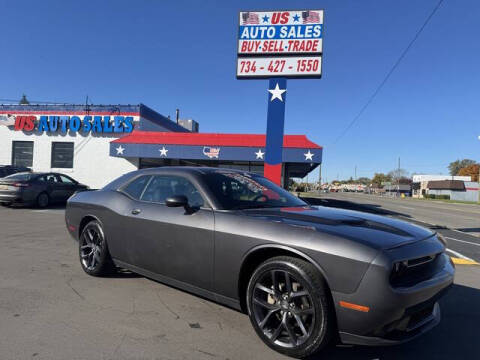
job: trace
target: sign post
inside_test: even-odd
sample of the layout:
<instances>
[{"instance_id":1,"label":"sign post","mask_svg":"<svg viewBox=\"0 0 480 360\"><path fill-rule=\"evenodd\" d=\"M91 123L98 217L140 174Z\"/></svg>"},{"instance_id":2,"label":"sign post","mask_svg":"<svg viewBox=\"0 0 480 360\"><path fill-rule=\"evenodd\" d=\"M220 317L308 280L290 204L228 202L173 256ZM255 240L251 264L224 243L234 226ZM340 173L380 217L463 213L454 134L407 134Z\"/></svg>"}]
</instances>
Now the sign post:
<instances>
[{"instance_id":1,"label":"sign post","mask_svg":"<svg viewBox=\"0 0 480 360\"><path fill-rule=\"evenodd\" d=\"M323 10L291 10L287 11L245 11L239 13L239 23L236 79L269 79L267 122L266 149L264 169L264 176L281 186L282 157L287 78L320 78L322 73L323 23Z\"/></svg>"},{"instance_id":2,"label":"sign post","mask_svg":"<svg viewBox=\"0 0 480 360\"><path fill-rule=\"evenodd\" d=\"M264 176L277 184L281 184L282 160L282 154L284 131L285 105L286 99L286 86L287 80L284 78L271 78L269 82L268 97L267 124L266 149L265 153Z\"/></svg>"}]
</instances>

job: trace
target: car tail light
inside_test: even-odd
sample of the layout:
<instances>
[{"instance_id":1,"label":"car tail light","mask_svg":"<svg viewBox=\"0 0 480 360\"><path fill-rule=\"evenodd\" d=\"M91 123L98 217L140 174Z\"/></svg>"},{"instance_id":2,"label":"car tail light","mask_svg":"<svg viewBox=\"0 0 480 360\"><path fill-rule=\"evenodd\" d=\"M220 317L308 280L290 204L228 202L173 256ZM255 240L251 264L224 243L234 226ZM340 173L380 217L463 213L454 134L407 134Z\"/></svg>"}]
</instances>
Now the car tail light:
<instances>
[{"instance_id":1,"label":"car tail light","mask_svg":"<svg viewBox=\"0 0 480 360\"><path fill-rule=\"evenodd\" d=\"M27 183L15 183L13 184L12 185L12 186L17 187L28 187L31 185Z\"/></svg>"}]
</instances>

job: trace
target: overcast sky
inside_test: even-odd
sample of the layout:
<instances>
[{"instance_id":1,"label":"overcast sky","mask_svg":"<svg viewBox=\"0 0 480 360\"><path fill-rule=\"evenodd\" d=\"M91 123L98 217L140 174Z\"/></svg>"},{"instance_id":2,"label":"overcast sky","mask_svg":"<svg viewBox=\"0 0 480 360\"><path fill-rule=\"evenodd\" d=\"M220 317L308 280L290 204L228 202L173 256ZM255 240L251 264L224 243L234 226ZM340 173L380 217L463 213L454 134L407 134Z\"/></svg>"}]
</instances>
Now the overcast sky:
<instances>
[{"instance_id":1,"label":"overcast sky","mask_svg":"<svg viewBox=\"0 0 480 360\"><path fill-rule=\"evenodd\" d=\"M285 127L287 134L306 134L313 141L324 146L324 174L328 180L353 176L357 165L357 177L393 169L401 157L401 166L411 173L447 173L447 163L458 158L480 159L480 70L480 29L479 25L480 2L473 0L445 1L377 97L353 127L338 142L334 142L366 102L439 0L405 1L378 0L272 1L251 0L233 1L143 1L0 1L1 18L0 99L20 98L24 92L31 100L84 103L86 94L96 104L128 104L143 103L166 115L174 115L176 106L181 109L181 116L199 120L201 132L263 133L266 127L267 80L235 80L236 36L239 10L324 8L325 19L323 78L319 80L289 80Z\"/></svg>"}]
</instances>

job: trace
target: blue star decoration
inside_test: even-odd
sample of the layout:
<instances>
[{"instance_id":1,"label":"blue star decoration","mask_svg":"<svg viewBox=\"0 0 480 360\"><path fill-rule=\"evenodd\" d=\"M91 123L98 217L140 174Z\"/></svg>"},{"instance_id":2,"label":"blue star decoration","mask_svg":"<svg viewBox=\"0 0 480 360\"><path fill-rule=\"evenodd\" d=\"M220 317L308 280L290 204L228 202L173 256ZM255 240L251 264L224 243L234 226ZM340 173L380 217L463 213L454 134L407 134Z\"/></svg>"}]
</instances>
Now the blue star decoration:
<instances>
[{"instance_id":1,"label":"blue star decoration","mask_svg":"<svg viewBox=\"0 0 480 360\"><path fill-rule=\"evenodd\" d=\"M267 23L269 20L269 18L266 14L262 19L264 23Z\"/></svg>"},{"instance_id":2,"label":"blue star decoration","mask_svg":"<svg viewBox=\"0 0 480 360\"><path fill-rule=\"evenodd\" d=\"M299 15L297 14L293 16L293 20L296 22L300 21L299 20Z\"/></svg>"}]
</instances>

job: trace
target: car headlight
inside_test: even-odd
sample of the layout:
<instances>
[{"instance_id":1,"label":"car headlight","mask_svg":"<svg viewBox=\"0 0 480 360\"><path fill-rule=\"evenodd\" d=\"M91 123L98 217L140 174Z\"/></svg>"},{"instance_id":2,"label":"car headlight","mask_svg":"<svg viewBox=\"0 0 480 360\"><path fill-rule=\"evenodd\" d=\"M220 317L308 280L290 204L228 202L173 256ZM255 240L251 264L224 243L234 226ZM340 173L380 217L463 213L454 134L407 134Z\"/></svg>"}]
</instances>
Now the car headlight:
<instances>
[{"instance_id":1,"label":"car headlight","mask_svg":"<svg viewBox=\"0 0 480 360\"><path fill-rule=\"evenodd\" d=\"M436 234L438 240L446 247L447 247L447 242L444 236L439 233Z\"/></svg>"}]
</instances>

